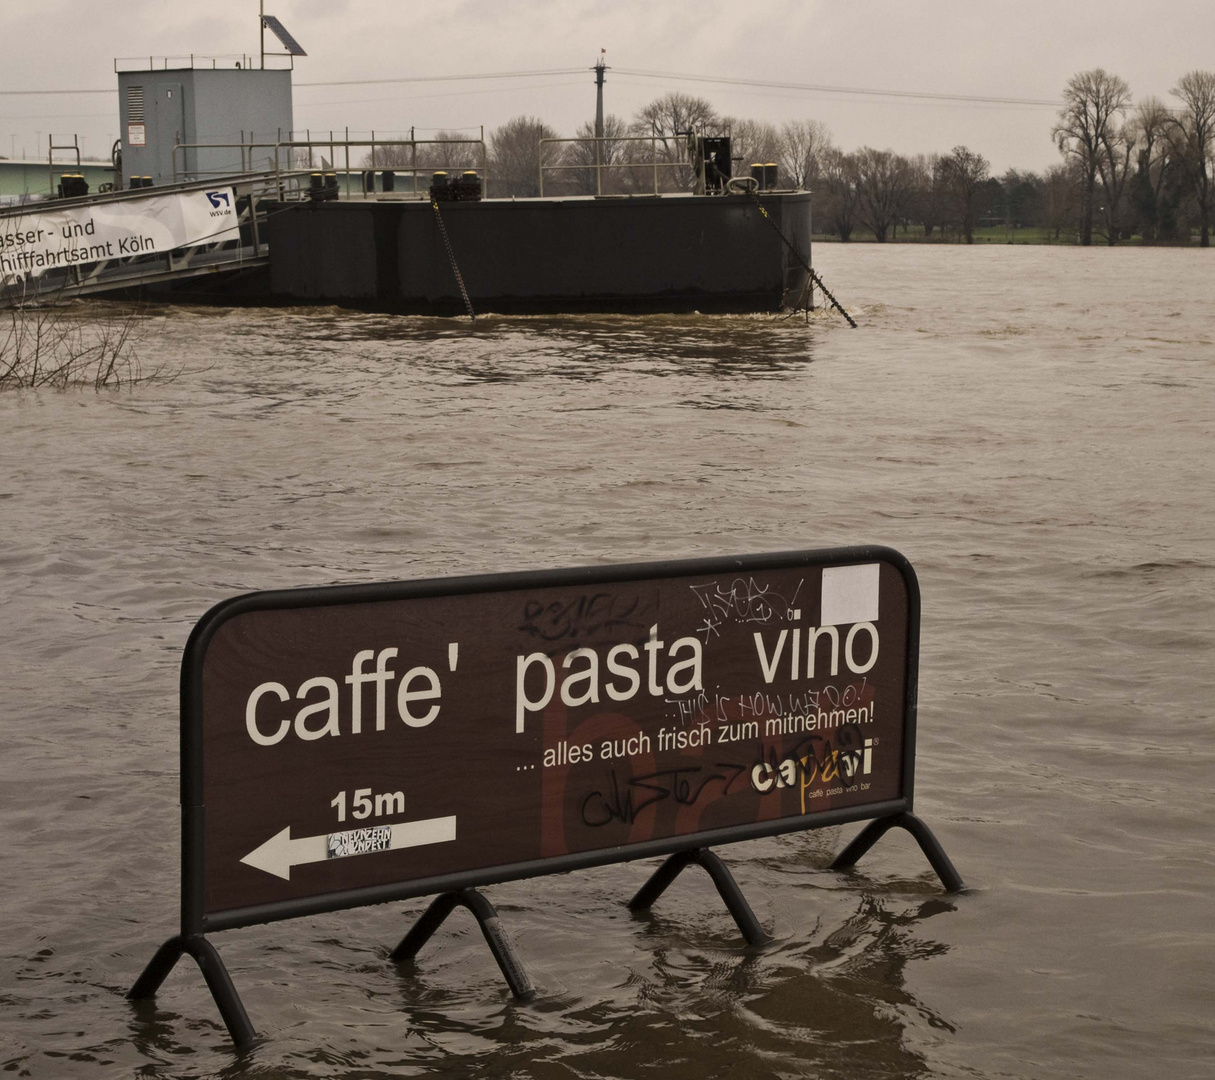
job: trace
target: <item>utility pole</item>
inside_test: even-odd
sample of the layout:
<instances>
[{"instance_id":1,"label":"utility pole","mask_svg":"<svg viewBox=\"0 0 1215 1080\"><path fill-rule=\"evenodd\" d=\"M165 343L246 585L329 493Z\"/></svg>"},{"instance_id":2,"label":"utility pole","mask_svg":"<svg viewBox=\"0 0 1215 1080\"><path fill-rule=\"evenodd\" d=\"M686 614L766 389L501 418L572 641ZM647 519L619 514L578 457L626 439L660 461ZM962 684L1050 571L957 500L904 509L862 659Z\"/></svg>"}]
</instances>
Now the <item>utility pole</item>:
<instances>
[{"instance_id":1,"label":"utility pole","mask_svg":"<svg viewBox=\"0 0 1215 1080\"><path fill-rule=\"evenodd\" d=\"M594 67L597 91L597 98L595 128L595 135L597 139L602 139L604 135L603 106L603 91L606 67L604 58L605 50L601 49L600 57Z\"/></svg>"},{"instance_id":2,"label":"utility pole","mask_svg":"<svg viewBox=\"0 0 1215 1080\"><path fill-rule=\"evenodd\" d=\"M596 195L602 195L602 140L604 136L603 97L603 90L606 69L605 58L605 50L601 48L599 57L594 67L597 95L595 127L595 173Z\"/></svg>"}]
</instances>

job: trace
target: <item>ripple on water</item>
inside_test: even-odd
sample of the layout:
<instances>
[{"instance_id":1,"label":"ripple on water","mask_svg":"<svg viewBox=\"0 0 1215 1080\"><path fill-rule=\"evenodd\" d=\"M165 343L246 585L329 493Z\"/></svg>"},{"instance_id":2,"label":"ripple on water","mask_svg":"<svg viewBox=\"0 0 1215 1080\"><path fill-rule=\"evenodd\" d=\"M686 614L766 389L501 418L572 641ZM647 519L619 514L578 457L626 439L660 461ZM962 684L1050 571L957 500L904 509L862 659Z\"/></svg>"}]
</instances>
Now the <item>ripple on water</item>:
<instances>
[{"instance_id":1,"label":"ripple on water","mask_svg":"<svg viewBox=\"0 0 1215 1080\"><path fill-rule=\"evenodd\" d=\"M0 500L4 722L5 949L0 971L0 1064L31 1076L519 1077L887 1076L1140 1077L1145 1069L1199 1076L1211 1058L1209 898L1215 890L1210 852L1215 535L1207 472L1215 358L1207 317L1215 270L1205 251L818 245L815 260L862 327L827 318L642 317L420 319L316 309L151 309L144 349L181 374L114 394L30 392L0 396L6 453ZM653 864L611 867L489 889L543 994L528 1006L511 1002L470 919L455 915L411 966L392 965L387 956L422 900L225 933L216 940L266 1042L238 1062L196 970L182 967L155 1002L132 1008L122 996L155 945L174 931L178 899L177 676L190 625L220 598L251 589L860 543L895 545L916 565L924 597L916 810L932 823L972 889L945 897L908 837L891 833L848 875L824 869L856 826L740 844L723 851L775 942L748 951L703 874L686 873L645 918L622 907Z\"/></svg>"}]
</instances>

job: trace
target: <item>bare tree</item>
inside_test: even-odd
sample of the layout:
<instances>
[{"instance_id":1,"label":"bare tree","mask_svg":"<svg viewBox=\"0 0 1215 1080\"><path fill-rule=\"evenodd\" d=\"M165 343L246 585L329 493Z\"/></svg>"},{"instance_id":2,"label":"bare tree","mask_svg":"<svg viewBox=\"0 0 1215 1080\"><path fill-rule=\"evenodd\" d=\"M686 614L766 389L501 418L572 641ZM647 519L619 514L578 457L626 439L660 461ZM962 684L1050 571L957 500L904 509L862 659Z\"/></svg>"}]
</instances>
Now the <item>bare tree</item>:
<instances>
[{"instance_id":1,"label":"bare tree","mask_svg":"<svg viewBox=\"0 0 1215 1080\"><path fill-rule=\"evenodd\" d=\"M832 146L831 134L824 124L816 120L789 121L781 127L777 160L783 173L793 188L810 190L818 181L823 171L823 157Z\"/></svg>"},{"instance_id":2,"label":"bare tree","mask_svg":"<svg viewBox=\"0 0 1215 1080\"><path fill-rule=\"evenodd\" d=\"M1160 224L1162 192L1173 163L1173 145L1168 133L1172 116L1165 104L1153 95L1141 100L1129 124L1133 125L1137 150L1137 172L1131 183L1131 200L1138 230L1144 240L1156 240Z\"/></svg>"},{"instance_id":3,"label":"bare tree","mask_svg":"<svg viewBox=\"0 0 1215 1080\"><path fill-rule=\"evenodd\" d=\"M853 155L844 153L836 147L824 152L822 164L823 196L818 202L821 207L820 218L824 217L843 242L848 242L857 222L857 209L858 203L856 162Z\"/></svg>"},{"instance_id":4,"label":"bare tree","mask_svg":"<svg viewBox=\"0 0 1215 1080\"><path fill-rule=\"evenodd\" d=\"M374 167L388 169L397 168L407 168L411 166L413 161L413 154L411 146L406 145L396 146L381 145L377 143L374 153ZM370 150L363 158L360 164L365 168L370 168L373 164ZM303 152L307 155L307 149Z\"/></svg>"},{"instance_id":5,"label":"bare tree","mask_svg":"<svg viewBox=\"0 0 1215 1080\"><path fill-rule=\"evenodd\" d=\"M947 209L945 196L941 156L935 153L917 155L910 160L913 178L913 189L909 214L922 225L925 237L931 237L935 229L945 223Z\"/></svg>"},{"instance_id":6,"label":"bare tree","mask_svg":"<svg viewBox=\"0 0 1215 1080\"><path fill-rule=\"evenodd\" d=\"M535 197L539 195L539 152L541 139L557 138L556 132L537 118L521 116L512 119L495 130L490 137L490 155L495 194L523 197ZM559 155L557 147L546 158L546 163L559 163Z\"/></svg>"},{"instance_id":7,"label":"bare tree","mask_svg":"<svg viewBox=\"0 0 1215 1080\"><path fill-rule=\"evenodd\" d=\"M599 191L605 194L621 193L627 185L619 168L601 168L597 187L595 166L619 166L627 163L629 143L621 141L628 135L628 123L616 115L608 115L604 117L603 138L597 144L592 141L568 144L565 156L566 165L580 166L577 171L568 174L572 188L580 194L594 194ZM576 133L578 139L595 140L595 125L592 120L581 125Z\"/></svg>"},{"instance_id":8,"label":"bare tree","mask_svg":"<svg viewBox=\"0 0 1215 1080\"><path fill-rule=\"evenodd\" d=\"M1112 128L1119 126L1119 118L1124 116L1131 99L1128 85L1119 77L1098 68L1072 76L1063 92L1065 104L1052 131L1052 135L1062 155L1079 161L1083 177L1083 205L1080 243L1091 245L1095 187L1104 141L1110 137Z\"/></svg>"},{"instance_id":9,"label":"bare tree","mask_svg":"<svg viewBox=\"0 0 1215 1080\"><path fill-rule=\"evenodd\" d=\"M91 387L98 390L154 380L171 380L177 373L162 365L148 372L142 368L135 347L145 321L143 311L138 307L105 304L100 310L54 301L14 305L0 312L0 389Z\"/></svg>"},{"instance_id":10,"label":"bare tree","mask_svg":"<svg viewBox=\"0 0 1215 1080\"><path fill-rule=\"evenodd\" d=\"M666 167L661 170L664 188L688 191L697 180L687 148L687 135L691 132L702 132L720 127L720 120L713 106L704 99L677 92L669 92L640 109L630 127L630 134L637 136L652 136L654 140L652 155L654 161ZM638 157L650 157L647 153Z\"/></svg>"},{"instance_id":11,"label":"bare tree","mask_svg":"<svg viewBox=\"0 0 1215 1080\"><path fill-rule=\"evenodd\" d=\"M743 175L749 175L749 169L752 163L779 163L780 149L780 134L776 127L770 123L748 119L724 118L722 126L728 129L731 139L731 153L734 158L741 158L740 170Z\"/></svg>"},{"instance_id":12,"label":"bare tree","mask_svg":"<svg viewBox=\"0 0 1215 1080\"><path fill-rule=\"evenodd\" d=\"M1170 93L1181 100L1185 110L1180 118L1172 118L1169 128L1177 158L1188 178L1198 207L1200 230L1200 246L1210 246L1210 223L1212 196L1213 151L1215 147L1215 72L1192 71L1183 76Z\"/></svg>"},{"instance_id":13,"label":"bare tree","mask_svg":"<svg viewBox=\"0 0 1215 1080\"><path fill-rule=\"evenodd\" d=\"M408 170L416 166L420 172L435 170L454 171L481 167L481 152L476 139L470 139L469 133L458 130L443 129L436 132L431 139L421 140L417 143L408 143L404 140L387 140L404 143L403 145L375 146L374 168ZM370 151L361 162L364 168L372 167L372 156Z\"/></svg>"},{"instance_id":14,"label":"bare tree","mask_svg":"<svg viewBox=\"0 0 1215 1080\"><path fill-rule=\"evenodd\" d=\"M669 92L641 108L636 115L633 125L637 130L637 134L647 135L653 133L663 137L674 138L692 131L700 131L720 125L720 120L715 109L707 100L678 92Z\"/></svg>"},{"instance_id":15,"label":"bare tree","mask_svg":"<svg viewBox=\"0 0 1215 1080\"><path fill-rule=\"evenodd\" d=\"M858 220L873 233L878 242L885 242L888 232L905 214L910 204L915 180L913 168L907 159L888 150L881 151L868 147L864 147L854 154L857 199L856 212Z\"/></svg>"},{"instance_id":16,"label":"bare tree","mask_svg":"<svg viewBox=\"0 0 1215 1080\"><path fill-rule=\"evenodd\" d=\"M967 243L972 245L974 227L983 210L989 175L989 164L983 156L962 145L953 148L949 155L941 159L941 176L945 198L953 219L958 224Z\"/></svg>"},{"instance_id":17,"label":"bare tree","mask_svg":"<svg viewBox=\"0 0 1215 1080\"><path fill-rule=\"evenodd\" d=\"M1097 163L1103 196L1101 209L1105 220L1107 243L1113 246L1121 236L1126 184L1130 174L1132 157L1135 147L1135 132L1133 123L1110 122L1102 136Z\"/></svg>"},{"instance_id":18,"label":"bare tree","mask_svg":"<svg viewBox=\"0 0 1215 1080\"><path fill-rule=\"evenodd\" d=\"M419 168L449 171L480 167L481 149L466 131L443 129L434 133L432 141L423 142L417 149Z\"/></svg>"},{"instance_id":19,"label":"bare tree","mask_svg":"<svg viewBox=\"0 0 1215 1080\"><path fill-rule=\"evenodd\" d=\"M1009 168L1001 180L1004 193L1004 203L1007 222L1015 228L1039 224L1042 214L1042 179L1032 172L1022 172Z\"/></svg>"},{"instance_id":20,"label":"bare tree","mask_svg":"<svg viewBox=\"0 0 1215 1080\"><path fill-rule=\"evenodd\" d=\"M1064 231L1078 228L1084 200L1083 190L1084 176L1080 163L1073 159L1051 167L1045 172L1043 190L1043 222L1047 229L1053 232L1054 240L1058 241Z\"/></svg>"}]
</instances>

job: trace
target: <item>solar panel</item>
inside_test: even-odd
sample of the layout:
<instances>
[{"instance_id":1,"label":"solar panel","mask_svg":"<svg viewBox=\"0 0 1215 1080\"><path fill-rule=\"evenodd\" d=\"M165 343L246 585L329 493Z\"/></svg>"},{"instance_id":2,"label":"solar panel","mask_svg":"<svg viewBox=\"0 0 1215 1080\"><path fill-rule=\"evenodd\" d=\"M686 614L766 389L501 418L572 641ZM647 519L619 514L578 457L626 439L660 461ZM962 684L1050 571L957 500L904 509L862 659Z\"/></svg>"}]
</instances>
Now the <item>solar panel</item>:
<instances>
[{"instance_id":1,"label":"solar panel","mask_svg":"<svg viewBox=\"0 0 1215 1080\"><path fill-rule=\"evenodd\" d=\"M287 50L288 54L292 56L307 56L306 52L286 29L277 17L270 15L261 15L262 23L266 28L270 29Z\"/></svg>"}]
</instances>

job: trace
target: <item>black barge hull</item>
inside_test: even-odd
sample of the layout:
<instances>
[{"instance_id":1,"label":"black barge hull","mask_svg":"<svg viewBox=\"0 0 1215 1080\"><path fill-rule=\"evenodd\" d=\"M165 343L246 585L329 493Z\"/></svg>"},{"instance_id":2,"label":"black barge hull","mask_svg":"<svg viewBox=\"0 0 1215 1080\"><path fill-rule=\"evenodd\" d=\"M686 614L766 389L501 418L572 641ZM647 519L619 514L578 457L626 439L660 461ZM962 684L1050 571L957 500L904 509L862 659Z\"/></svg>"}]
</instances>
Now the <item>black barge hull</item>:
<instances>
[{"instance_id":1,"label":"black barge hull","mask_svg":"<svg viewBox=\"0 0 1215 1080\"><path fill-rule=\"evenodd\" d=\"M456 263L476 313L689 312L739 313L772 311L798 304L807 285L807 272L751 198L744 196L661 196L657 197L496 200L440 203L440 212ZM280 204L269 208L270 294L281 303L329 303L379 311L436 315L463 314L466 309L436 215L429 201L365 200ZM808 193L763 195L762 204L773 222L808 264L810 256L810 197Z\"/></svg>"}]
</instances>

